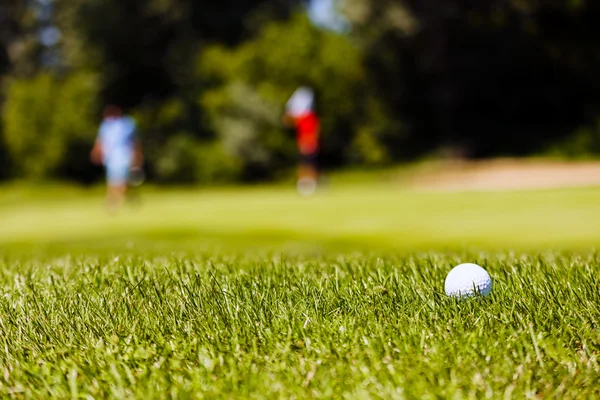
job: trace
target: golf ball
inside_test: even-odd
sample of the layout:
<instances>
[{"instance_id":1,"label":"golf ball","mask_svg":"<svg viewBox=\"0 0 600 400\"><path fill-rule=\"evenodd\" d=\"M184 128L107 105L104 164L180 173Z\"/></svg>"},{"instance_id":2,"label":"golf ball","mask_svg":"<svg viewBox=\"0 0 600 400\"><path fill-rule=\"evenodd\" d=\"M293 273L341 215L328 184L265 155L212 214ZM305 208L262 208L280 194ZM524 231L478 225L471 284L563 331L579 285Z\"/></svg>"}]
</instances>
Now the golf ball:
<instances>
[{"instance_id":1,"label":"golf ball","mask_svg":"<svg viewBox=\"0 0 600 400\"><path fill-rule=\"evenodd\" d=\"M486 297L491 292L492 284L491 278L487 271L479 265L471 263L464 263L453 268L448 274L445 281L445 291L448 296L457 297L467 297L478 293Z\"/></svg>"}]
</instances>

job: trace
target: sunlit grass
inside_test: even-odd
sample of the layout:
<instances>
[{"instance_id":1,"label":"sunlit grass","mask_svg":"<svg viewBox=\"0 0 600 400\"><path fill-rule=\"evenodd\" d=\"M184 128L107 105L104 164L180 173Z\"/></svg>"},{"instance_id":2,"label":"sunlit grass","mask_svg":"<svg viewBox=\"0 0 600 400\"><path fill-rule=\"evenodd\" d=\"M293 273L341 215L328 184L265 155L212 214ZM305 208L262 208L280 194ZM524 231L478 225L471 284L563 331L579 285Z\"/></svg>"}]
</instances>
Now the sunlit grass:
<instances>
[{"instance_id":1,"label":"sunlit grass","mask_svg":"<svg viewBox=\"0 0 600 400\"><path fill-rule=\"evenodd\" d=\"M73 190L62 196L58 192L50 195L43 191L24 194L19 197L0 197L0 245L80 243L96 245L104 241L123 245L149 241L171 241L172 246L209 241L248 245L270 243L277 246L291 242L320 243L396 249L474 247L505 249L591 248L600 242L600 189L588 189L491 193L427 193L411 192L387 183L337 186L329 186L315 197L307 199L298 196L289 187L161 191L142 192L142 204L138 207L127 207L118 215L110 215L103 209L101 191Z\"/></svg>"},{"instance_id":2,"label":"sunlit grass","mask_svg":"<svg viewBox=\"0 0 600 400\"><path fill-rule=\"evenodd\" d=\"M133 398L485 398L594 398L600 396L600 322L600 278L595 247L600 241L600 189L501 193L416 193L391 186L387 183L333 186L311 199L300 198L286 187L164 191L153 189L145 192L141 208L127 208L117 215L108 215L102 208L101 189L27 188L0 193L0 397L33 398ZM491 297L458 301L445 296L442 285L448 270L462 262L475 262L487 268L494 282Z\"/></svg>"},{"instance_id":3,"label":"sunlit grass","mask_svg":"<svg viewBox=\"0 0 600 400\"><path fill-rule=\"evenodd\" d=\"M0 393L21 397L177 397L295 397L500 398L592 398L599 395L600 309L600 282L597 257L538 255L516 257L506 253L477 253L447 254L426 252L407 256L350 255L342 256L289 256L274 254L257 257L233 254L153 257L135 253L111 259L106 256L21 258L4 260L0 277L0 340L3 377L0 381ZM443 278L452 266L467 259L485 265L495 281L492 296L459 302L443 295Z\"/></svg>"}]
</instances>

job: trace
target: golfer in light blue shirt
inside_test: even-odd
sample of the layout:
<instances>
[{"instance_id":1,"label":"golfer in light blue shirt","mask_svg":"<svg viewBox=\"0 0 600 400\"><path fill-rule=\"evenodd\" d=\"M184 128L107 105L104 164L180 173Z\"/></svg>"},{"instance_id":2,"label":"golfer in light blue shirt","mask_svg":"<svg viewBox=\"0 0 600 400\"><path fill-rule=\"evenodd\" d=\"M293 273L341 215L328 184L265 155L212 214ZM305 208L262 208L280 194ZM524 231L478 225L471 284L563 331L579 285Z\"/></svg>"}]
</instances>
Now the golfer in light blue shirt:
<instances>
[{"instance_id":1,"label":"golfer in light blue shirt","mask_svg":"<svg viewBox=\"0 0 600 400\"><path fill-rule=\"evenodd\" d=\"M129 175L132 168L141 168L142 158L142 152L136 134L136 123L131 117L124 116L121 109L116 106L107 106L104 112L104 118L99 129L98 136L91 154L92 161L97 164L102 163L106 169L107 187L107 203L110 208L116 207L123 203L127 192Z\"/></svg>"}]
</instances>

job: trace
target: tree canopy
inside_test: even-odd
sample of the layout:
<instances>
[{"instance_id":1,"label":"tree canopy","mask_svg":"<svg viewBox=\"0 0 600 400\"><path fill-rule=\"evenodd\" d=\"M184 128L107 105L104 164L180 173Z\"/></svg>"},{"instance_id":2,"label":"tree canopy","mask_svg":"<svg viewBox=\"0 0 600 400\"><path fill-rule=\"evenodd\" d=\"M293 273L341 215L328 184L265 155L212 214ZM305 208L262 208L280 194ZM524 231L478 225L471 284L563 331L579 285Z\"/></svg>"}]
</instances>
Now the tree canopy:
<instances>
[{"instance_id":1,"label":"tree canopy","mask_svg":"<svg viewBox=\"0 0 600 400\"><path fill-rule=\"evenodd\" d=\"M446 147L467 156L524 155L551 151L568 156L593 156L600 148L598 125L600 51L596 46L600 33L600 4L583 0L338 0L336 4L349 29L339 31L311 23L303 0L231 0L215 2L184 0L6 0L0 6L1 170L12 172L1 176L69 178L92 182L98 175L79 154L94 137L103 105L118 103L136 118L148 156L149 176L161 182L206 182L239 179L250 180L271 178L295 164L294 136L280 122L285 102L296 87L309 84L316 90L318 112L322 119L323 163L328 166L379 165L414 159Z\"/></svg>"}]
</instances>

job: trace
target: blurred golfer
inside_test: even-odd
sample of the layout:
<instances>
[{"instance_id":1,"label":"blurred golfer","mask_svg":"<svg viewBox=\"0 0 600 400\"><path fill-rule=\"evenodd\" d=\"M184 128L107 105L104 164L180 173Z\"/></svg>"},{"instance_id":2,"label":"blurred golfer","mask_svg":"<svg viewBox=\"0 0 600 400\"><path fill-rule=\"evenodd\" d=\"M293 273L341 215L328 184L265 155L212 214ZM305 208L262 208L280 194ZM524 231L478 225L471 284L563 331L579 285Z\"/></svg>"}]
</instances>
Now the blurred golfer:
<instances>
[{"instance_id":1,"label":"blurred golfer","mask_svg":"<svg viewBox=\"0 0 600 400\"><path fill-rule=\"evenodd\" d=\"M106 170L107 186L107 206L112 210L117 208L124 202L127 192L131 171L141 171L143 157L140 144L136 134L136 123L131 117L124 116L121 109L117 106L112 105L105 108L103 121L100 126L98 135L91 153L91 160L96 164L103 164Z\"/></svg>"},{"instance_id":2,"label":"blurred golfer","mask_svg":"<svg viewBox=\"0 0 600 400\"><path fill-rule=\"evenodd\" d=\"M286 112L283 118L284 123L288 125L294 125L296 129L297 146L300 154L300 163L298 171L297 189L300 194L304 196L312 195L316 191L318 174L317 167L317 159L319 147L320 121L314 110L314 93L309 87L300 87L294 93L287 103L286 108Z\"/></svg>"}]
</instances>

